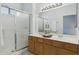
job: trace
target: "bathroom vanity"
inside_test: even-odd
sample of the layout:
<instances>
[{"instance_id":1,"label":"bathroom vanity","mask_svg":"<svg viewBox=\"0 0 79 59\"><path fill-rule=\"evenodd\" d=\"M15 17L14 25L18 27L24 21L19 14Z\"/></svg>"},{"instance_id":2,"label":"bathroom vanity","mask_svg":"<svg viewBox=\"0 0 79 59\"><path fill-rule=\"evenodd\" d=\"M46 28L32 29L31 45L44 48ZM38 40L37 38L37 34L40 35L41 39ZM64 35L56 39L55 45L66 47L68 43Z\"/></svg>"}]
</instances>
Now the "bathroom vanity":
<instances>
[{"instance_id":1,"label":"bathroom vanity","mask_svg":"<svg viewBox=\"0 0 79 59\"><path fill-rule=\"evenodd\" d=\"M76 36L66 36L60 37L59 35L59 37L55 35L50 38L47 38L42 36L38 34L32 34L29 36L28 43L28 50L34 54L39 55L78 55L79 53L79 47L78 40Z\"/></svg>"}]
</instances>

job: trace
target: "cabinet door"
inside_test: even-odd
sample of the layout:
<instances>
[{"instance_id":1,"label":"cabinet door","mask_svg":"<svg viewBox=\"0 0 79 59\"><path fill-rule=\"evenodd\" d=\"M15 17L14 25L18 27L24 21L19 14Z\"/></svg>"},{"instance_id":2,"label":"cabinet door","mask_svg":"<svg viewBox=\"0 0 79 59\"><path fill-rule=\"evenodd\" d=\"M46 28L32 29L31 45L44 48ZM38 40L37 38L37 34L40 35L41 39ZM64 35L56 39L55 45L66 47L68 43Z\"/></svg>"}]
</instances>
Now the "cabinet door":
<instances>
[{"instance_id":1,"label":"cabinet door","mask_svg":"<svg viewBox=\"0 0 79 59\"><path fill-rule=\"evenodd\" d=\"M79 56L79 44L77 47L77 53Z\"/></svg>"},{"instance_id":2,"label":"cabinet door","mask_svg":"<svg viewBox=\"0 0 79 59\"><path fill-rule=\"evenodd\" d=\"M33 37L29 36L28 43L28 47L29 51L34 52L34 41Z\"/></svg>"},{"instance_id":3,"label":"cabinet door","mask_svg":"<svg viewBox=\"0 0 79 59\"><path fill-rule=\"evenodd\" d=\"M35 43L35 53L37 54L41 54L42 56L43 52L43 43L36 40Z\"/></svg>"},{"instance_id":4,"label":"cabinet door","mask_svg":"<svg viewBox=\"0 0 79 59\"><path fill-rule=\"evenodd\" d=\"M57 48L56 47L45 44L44 45L44 55L56 55L56 52Z\"/></svg>"}]
</instances>

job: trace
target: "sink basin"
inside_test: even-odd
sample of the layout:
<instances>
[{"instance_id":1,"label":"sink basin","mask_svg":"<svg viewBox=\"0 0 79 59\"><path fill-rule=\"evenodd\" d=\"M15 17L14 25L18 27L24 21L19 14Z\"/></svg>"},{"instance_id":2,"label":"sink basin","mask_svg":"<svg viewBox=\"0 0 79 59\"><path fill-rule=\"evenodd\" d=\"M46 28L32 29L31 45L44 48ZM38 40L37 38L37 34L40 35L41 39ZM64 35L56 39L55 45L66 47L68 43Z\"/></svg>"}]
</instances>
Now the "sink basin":
<instances>
[{"instance_id":1,"label":"sink basin","mask_svg":"<svg viewBox=\"0 0 79 59\"><path fill-rule=\"evenodd\" d=\"M47 34L41 33L39 34L42 35L44 37L52 37L53 34L51 33Z\"/></svg>"},{"instance_id":2,"label":"sink basin","mask_svg":"<svg viewBox=\"0 0 79 59\"><path fill-rule=\"evenodd\" d=\"M55 38L59 38L62 39L67 38L67 36L59 35L54 35L51 37Z\"/></svg>"},{"instance_id":3,"label":"sink basin","mask_svg":"<svg viewBox=\"0 0 79 59\"><path fill-rule=\"evenodd\" d=\"M52 35L48 34L44 34L43 37L52 37Z\"/></svg>"},{"instance_id":4,"label":"sink basin","mask_svg":"<svg viewBox=\"0 0 79 59\"><path fill-rule=\"evenodd\" d=\"M65 36L61 35L58 35L59 38L63 38Z\"/></svg>"}]
</instances>

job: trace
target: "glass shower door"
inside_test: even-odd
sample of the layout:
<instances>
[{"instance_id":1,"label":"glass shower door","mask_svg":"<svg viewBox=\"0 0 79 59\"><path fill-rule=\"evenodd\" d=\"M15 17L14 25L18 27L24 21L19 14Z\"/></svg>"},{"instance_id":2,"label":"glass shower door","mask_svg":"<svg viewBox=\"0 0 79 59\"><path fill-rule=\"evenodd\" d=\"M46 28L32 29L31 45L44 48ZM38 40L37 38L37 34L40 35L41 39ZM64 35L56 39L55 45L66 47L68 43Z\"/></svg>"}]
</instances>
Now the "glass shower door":
<instances>
[{"instance_id":1,"label":"glass shower door","mask_svg":"<svg viewBox=\"0 0 79 59\"><path fill-rule=\"evenodd\" d=\"M0 19L1 17L0 22L0 54L8 54L12 52L13 51L15 51L15 40L14 33L15 35L14 24L14 17L10 15L1 15Z\"/></svg>"},{"instance_id":2,"label":"glass shower door","mask_svg":"<svg viewBox=\"0 0 79 59\"><path fill-rule=\"evenodd\" d=\"M23 14L25 13L17 12L20 14L17 14L16 18L15 16L15 20L16 32L16 50L19 50L25 48L27 45L28 47L28 41L29 29L29 15L27 14Z\"/></svg>"}]
</instances>

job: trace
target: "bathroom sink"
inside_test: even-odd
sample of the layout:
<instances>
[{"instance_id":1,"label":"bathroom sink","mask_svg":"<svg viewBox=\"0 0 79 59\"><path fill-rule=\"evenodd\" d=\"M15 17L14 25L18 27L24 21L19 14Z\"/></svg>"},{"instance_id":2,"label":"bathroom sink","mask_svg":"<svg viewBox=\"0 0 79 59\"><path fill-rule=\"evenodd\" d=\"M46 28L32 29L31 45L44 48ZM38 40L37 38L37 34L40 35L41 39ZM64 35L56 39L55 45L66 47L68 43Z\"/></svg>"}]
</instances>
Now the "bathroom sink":
<instances>
[{"instance_id":1,"label":"bathroom sink","mask_svg":"<svg viewBox=\"0 0 79 59\"><path fill-rule=\"evenodd\" d=\"M47 34L41 33L39 34L42 35L44 37L52 37L53 34L51 33Z\"/></svg>"},{"instance_id":2,"label":"bathroom sink","mask_svg":"<svg viewBox=\"0 0 79 59\"><path fill-rule=\"evenodd\" d=\"M52 37L52 35L50 34L44 34L43 37Z\"/></svg>"},{"instance_id":3,"label":"bathroom sink","mask_svg":"<svg viewBox=\"0 0 79 59\"><path fill-rule=\"evenodd\" d=\"M51 37L55 38L59 38L62 39L67 38L67 36L61 35L54 35Z\"/></svg>"},{"instance_id":4,"label":"bathroom sink","mask_svg":"<svg viewBox=\"0 0 79 59\"><path fill-rule=\"evenodd\" d=\"M59 38L63 38L65 36L61 35L58 35Z\"/></svg>"}]
</instances>

